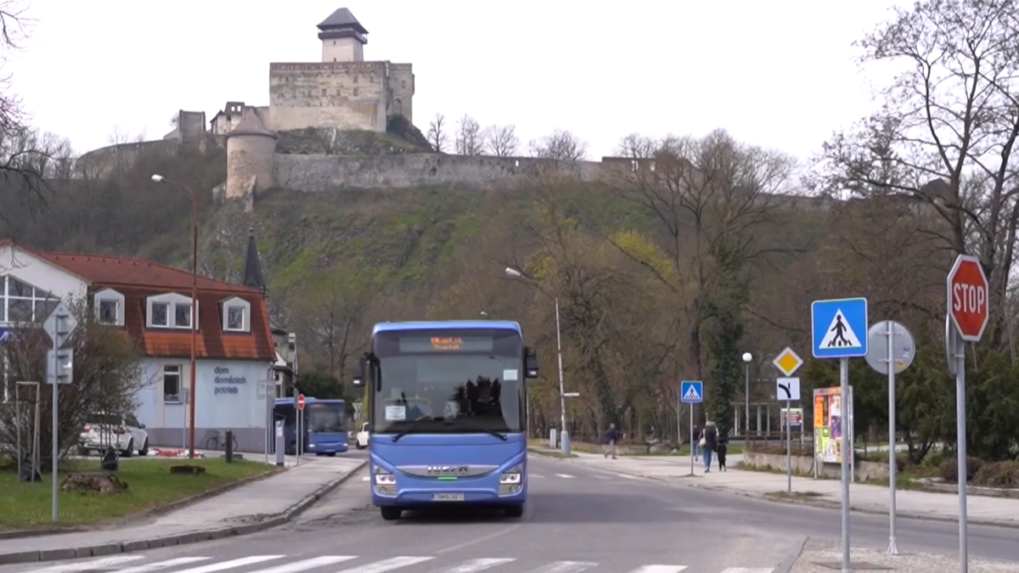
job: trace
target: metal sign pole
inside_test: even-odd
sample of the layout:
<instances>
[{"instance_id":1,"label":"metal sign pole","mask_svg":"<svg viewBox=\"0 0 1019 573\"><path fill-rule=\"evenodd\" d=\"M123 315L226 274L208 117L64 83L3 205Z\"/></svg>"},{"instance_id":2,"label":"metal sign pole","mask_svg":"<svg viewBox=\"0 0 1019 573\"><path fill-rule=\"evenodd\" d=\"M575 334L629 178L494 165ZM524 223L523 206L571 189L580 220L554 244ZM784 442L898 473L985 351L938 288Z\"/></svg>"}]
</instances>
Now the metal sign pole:
<instances>
[{"instance_id":1,"label":"metal sign pole","mask_svg":"<svg viewBox=\"0 0 1019 573\"><path fill-rule=\"evenodd\" d=\"M792 494L791 480L792 476L791 469L791 417L792 413L791 408L791 400L786 400L786 425L787 459L787 493Z\"/></svg>"},{"instance_id":2,"label":"metal sign pole","mask_svg":"<svg viewBox=\"0 0 1019 573\"><path fill-rule=\"evenodd\" d=\"M842 410L840 414L842 460L841 461L841 495L842 557L842 573L851 573L850 546L850 489L849 460L853 453L851 440L849 438L850 426L847 414L848 410L846 400L849 395L848 381L849 375L849 358L840 358L840 381L842 404Z\"/></svg>"},{"instance_id":3,"label":"metal sign pole","mask_svg":"<svg viewBox=\"0 0 1019 573\"><path fill-rule=\"evenodd\" d=\"M694 474L694 455L696 444L695 445L696 436L694 436L694 422L693 424L694 416L694 410L693 403L690 403L689 407L690 421L689 423L690 427L691 444L690 457L690 475L693 476Z\"/></svg>"},{"instance_id":4,"label":"metal sign pole","mask_svg":"<svg viewBox=\"0 0 1019 573\"><path fill-rule=\"evenodd\" d=\"M59 433L59 419L58 415L59 409L58 401L59 391L58 393L59 381L57 377L59 370L59 358L58 354L59 344L59 336L52 336L52 345L54 358L53 369L52 392L52 418L51 443L52 469L51 482L52 510L52 522L58 522L58 455Z\"/></svg>"},{"instance_id":5,"label":"metal sign pole","mask_svg":"<svg viewBox=\"0 0 1019 573\"><path fill-rule=\"evenodd\" d=\"M898 555L896 540L896 512L897 464L896 439L896 363L894 347L895 333L893 321L886 321L888 379L889 419L889 475L890 493L889 522L890 528L888 554Z\"/></svg>"},{"instance_id":6,"label":"metal sign pole","mask_svg":"<svg viewBox=\"0 0 1019 573\"><path fill-rule=\"evenodd\" d=\"M965 343L953 328L952 333L956 338L955 350L957 364L956 368L957 412L958 495L959 509L959 547L960 573L968 573L967 487L968 481L966 431L966 382L965 359Z\"/></svg>"}]
</instances>

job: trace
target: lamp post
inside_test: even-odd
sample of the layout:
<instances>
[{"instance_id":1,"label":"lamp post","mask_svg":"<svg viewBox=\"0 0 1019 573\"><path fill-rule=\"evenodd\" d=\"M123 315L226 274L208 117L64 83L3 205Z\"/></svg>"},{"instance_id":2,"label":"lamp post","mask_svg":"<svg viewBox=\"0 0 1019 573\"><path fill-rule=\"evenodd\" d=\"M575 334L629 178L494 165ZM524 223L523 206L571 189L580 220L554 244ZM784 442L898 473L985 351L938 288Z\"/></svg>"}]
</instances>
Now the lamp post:
<instances>
[{"instance_id":1,"label":"lamp post","mask_svg":"<svg viewBox=\"0 0 1019 573\"><path fill-rule=\"evenodd\" d=\"M568 435L566 427L566 417L562 353L561 340L561 329L558 297L554 296L556 323L556 331L559 385L560 394L561 426L560 430L562 437L560 442L563 453L569 453ZM521 271L508 266L505 270L506 275L511 278L523 280L532 283L540 288L544 287L541 283L525 275Z\"/></svg>"},{"instance_id":2,"label":"lamp post","mask_svg":"<svg viewBox=\"0 0 1019 573\"><path fill-rule=\"evenodd\" d=\"M749 367L753 357L751 353L747 352L742 355L742 359L745 364L745 437L744 441L749 440L750 433L749 428L750 413L749 412Z\"/></svg>"},{"instance_id":3,"label":"lamp post","mask_svg":"<svg viewBox=\"0 0 1019 573\"><path fill-rule=\"evenodd\" d=\"M154 174L151 179L157 183L165 183L186 190L190 195L193 207L192 267L191 304L190 376L189 425L189 458L193 459L195 455L195 410L196 388L196 349L197 327L197 254L198 232L198 207L197 198L194 190L186 185L167 179L160 175Z\"/></svg>"}]
</instances>

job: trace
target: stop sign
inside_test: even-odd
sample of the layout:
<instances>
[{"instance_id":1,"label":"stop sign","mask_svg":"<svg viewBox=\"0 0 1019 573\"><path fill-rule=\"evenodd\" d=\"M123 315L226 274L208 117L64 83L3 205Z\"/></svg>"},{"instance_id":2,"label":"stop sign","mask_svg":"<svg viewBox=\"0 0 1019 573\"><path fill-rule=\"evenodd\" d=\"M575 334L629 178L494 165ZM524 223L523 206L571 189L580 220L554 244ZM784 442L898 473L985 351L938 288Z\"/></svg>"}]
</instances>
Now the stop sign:
<instances>
[{"instance_id":1,"label":"stop sign","mask_svg":"<svg viewBox=\"0 0 1019 573\"><path fill-rule=\"evenodd\" d=\"M979 260L975 257L966 255L959 255L948 276L947 283L948 305L949 314L963 340L977 343L981 338L989 320L989 292L988 281Z\"/></svg>"},{"instance_id":2,"label":"stop sign","mask_svg":"<svg viewBox=\"0 0 1019 573\"><path fill-rule=\"evenodd\" d=\"M305 396L302 394L300 394L297 399L297 406L299 410L303 410L305 406Z\"/></svg>"}]
</instances>

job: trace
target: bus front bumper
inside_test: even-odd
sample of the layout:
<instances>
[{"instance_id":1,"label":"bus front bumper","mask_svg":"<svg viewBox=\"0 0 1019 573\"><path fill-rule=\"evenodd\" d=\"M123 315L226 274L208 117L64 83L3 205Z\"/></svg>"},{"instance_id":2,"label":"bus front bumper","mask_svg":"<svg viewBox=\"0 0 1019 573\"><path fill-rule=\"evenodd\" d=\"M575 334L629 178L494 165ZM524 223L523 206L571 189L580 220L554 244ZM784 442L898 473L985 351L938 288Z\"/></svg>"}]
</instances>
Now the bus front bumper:
<instances>
[{"instance_id":1,"label":"bus front bumper","mask_svg":"<svg viewBox=\"0 0 1019 573\"><path fill-rule=\"evenodd\" d=\"M417 507L425 506L466 504L471 505L522 505L527 499L527 486L525 474L520 473L518 478L506 478L497 474L471 479L462 479L455 481L443 481L400 475L392 484L392 476L373 474L372 493L373 505L380 506Z\"/></svg>"}]
</instances>

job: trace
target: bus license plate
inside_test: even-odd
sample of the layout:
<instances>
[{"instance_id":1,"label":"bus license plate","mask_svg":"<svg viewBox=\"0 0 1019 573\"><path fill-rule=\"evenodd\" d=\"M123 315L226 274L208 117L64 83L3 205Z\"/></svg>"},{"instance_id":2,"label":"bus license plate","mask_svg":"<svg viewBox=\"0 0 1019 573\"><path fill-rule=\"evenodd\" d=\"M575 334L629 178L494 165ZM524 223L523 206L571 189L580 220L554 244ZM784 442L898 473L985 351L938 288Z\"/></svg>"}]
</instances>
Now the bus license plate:
<instances>
[{"instance_id":1,"label":"bus license plate","mask_svg":"<svg viewBox=\"0 0 1019 573\"><path fill-rule=\"evenodd\" d=\"M439 493L433 495L433 501L440 501L449 502L464 501L464 493Z\"/></svg>"}]
</instances>

